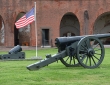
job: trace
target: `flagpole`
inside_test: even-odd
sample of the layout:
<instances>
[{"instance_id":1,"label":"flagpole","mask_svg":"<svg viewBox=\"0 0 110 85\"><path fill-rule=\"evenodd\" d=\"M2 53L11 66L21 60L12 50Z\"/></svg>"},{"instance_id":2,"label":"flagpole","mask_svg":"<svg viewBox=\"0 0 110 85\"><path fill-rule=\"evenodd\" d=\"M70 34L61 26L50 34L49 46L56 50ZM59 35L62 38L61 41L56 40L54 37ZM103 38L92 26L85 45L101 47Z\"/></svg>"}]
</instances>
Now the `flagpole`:
<instances>
[{"instance_id":1,"label":"flagpole","mask_svg":"<svg viewBox=\"0 0 110 85\"><path fill-rule=\"evenodd\" d=\"M35 6L35 15L34 13L35 18L34 16L35 22L35 31L36 43L36 58L37 56L37 29L36 16L36 2L34 2Z\"/></svg>"}]
</instances>

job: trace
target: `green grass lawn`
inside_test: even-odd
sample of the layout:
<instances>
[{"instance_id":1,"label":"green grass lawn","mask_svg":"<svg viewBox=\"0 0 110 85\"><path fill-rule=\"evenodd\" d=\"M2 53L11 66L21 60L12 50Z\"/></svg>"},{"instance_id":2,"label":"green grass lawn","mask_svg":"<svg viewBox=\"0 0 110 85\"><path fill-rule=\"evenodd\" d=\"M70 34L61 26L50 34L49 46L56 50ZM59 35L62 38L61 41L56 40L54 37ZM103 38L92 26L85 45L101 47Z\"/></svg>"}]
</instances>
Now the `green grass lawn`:
<instances>
[{"instance_id":1,"label":"green grass lawn","mask_svg":"<svg viewBox=\"0 0 110 85\"><path fill-rule=\"evenodd\" d=\"M0 85L110 85L110 49L106 48L108 49L105 49L105 57L103 62L100 66L100 67L93 69L86 69L82 67L76 67L72 68L70 67L66 67L59 61L58 63L56 62L53 63L48 66L42 68L36 71L30 71L26 69L26 65L27 66L38 61L34 60L30 61L0 61ZM42 56L42 58L45 58L45 55L48 54L53 54L57 53L57 49L56 48L52 48L50 49L44 49L38 50L38 56ZM26 58L30 58L36 55L35 50L29 50L24 52L26 53ZM8 52L0 52L0 54L6 53Z\"/></svg>"}]
</instances>

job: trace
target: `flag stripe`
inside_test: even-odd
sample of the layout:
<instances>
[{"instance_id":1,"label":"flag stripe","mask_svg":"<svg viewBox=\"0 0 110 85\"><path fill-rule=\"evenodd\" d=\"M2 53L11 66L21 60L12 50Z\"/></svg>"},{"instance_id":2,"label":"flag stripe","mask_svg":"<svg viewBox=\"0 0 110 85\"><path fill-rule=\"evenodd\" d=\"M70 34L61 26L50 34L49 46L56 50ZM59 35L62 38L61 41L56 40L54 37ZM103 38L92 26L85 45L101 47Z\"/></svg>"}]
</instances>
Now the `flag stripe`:
<instances>
[{"instance_id":1,"label":"flag stripe","mask_svg":"<svg viewBox=\"0 0 110 85\"><path fill-rule=\"evenodd\" d=\"M27 19L25 18L20 20L15 24L17 28L20 28L25 26L29 24L34 21L34 16L31 16L31 17Z\"/></svg>"}]
</instances>

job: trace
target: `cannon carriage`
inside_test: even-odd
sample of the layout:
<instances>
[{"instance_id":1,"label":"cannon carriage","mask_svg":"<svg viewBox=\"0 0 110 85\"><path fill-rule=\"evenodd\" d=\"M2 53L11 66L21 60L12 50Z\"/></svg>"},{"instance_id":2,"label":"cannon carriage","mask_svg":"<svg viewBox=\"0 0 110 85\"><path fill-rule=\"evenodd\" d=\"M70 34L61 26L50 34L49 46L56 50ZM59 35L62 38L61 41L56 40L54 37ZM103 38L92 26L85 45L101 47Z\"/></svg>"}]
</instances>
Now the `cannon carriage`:
<instances>
[{"instance_id":1,"label":"cannon carriage","mask_svg":"<svg viewBox=\"0 0 110 85\"><path fill-rule=\"evenodd\" d=\"M55 39L55 45L56 45L58 49L58 53L54 55L50 56L52 55L47 55L45 59L35 63L28 66L27 67L28 70L36 70L42 67L47 66L47 65L59 60L67 67L72 67L79 66L79 65L84 67L85 68L93 69L94 68L98 67L102 62L104 58L105 52L104 47L100 39L106 38L110 37L110 36L109 32L108 34L104 34L88 35L81 36L67 37L59 37Z\"/></svg>"}]
</instances>

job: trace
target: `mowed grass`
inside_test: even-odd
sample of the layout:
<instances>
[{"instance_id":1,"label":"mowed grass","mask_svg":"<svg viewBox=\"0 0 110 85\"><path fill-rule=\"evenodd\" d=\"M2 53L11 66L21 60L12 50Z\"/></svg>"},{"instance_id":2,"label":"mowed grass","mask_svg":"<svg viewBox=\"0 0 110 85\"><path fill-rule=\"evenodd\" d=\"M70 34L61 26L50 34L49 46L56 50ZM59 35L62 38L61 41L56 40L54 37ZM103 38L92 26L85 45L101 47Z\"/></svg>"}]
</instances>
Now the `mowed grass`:
<instances>
[{"instance_id":1,"label":"mowed grass","mask_svg":"<svg viewBox=\"0 0 110 85\"><path fill-rule=\"evenodd\" d=\"M48 66L42 68L36 71L31 71L27 70L26 66L27 66L38 61L34 60L30 61L0 61L0 85L110 85L110 49L108 48L106 48L105 51L105 57L103 62L100 66L100 67L93 69L88 69L81 67L76 67L72 68L70 67L66 67L59 61L58 63L56 62L53 63ZM48 54L53 54L57 53L57 49L55 48L49 48L47 49L42 49L38 50L38 56L42 56L42 58L45 58L45 55ZM35 56L36 52L35 50L27 50L29 51L25 51L26 55L26 58L30 58L34 56ZM0 54L6 53L8 52L0 52Z\"/></svg>"}]
</instances>

